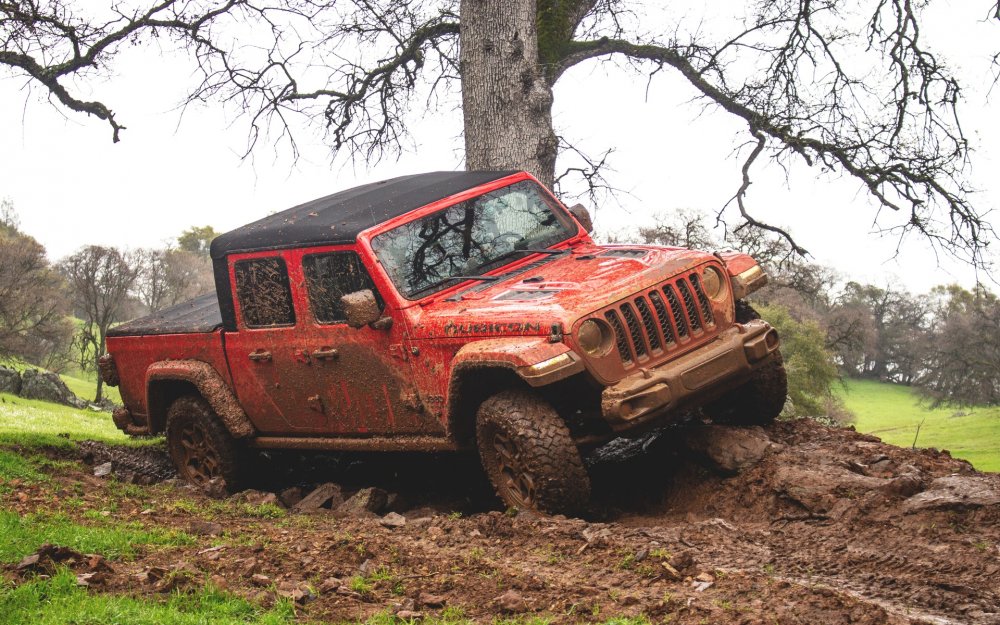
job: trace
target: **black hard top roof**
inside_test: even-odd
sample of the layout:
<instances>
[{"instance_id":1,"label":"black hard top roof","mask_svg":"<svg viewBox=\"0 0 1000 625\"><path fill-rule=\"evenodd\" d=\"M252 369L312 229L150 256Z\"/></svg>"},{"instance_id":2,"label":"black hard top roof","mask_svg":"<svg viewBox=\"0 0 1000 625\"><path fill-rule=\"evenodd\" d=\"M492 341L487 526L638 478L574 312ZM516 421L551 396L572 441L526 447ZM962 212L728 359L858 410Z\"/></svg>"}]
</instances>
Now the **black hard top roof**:
<instances>
[{"instance_id":1,"label":"black hard top roof","mask_svg":"<svg viewBox=\"0 0 1000 625\"><path fill-rule=\"evenodd\" d=\"M152 314L109 329L108 336L126 336L197 333L211 332L222 326L222 320L219 301L215 293L208 293Z\"/></svg>"},{"instance_id":2,"label":"black hard top roof","mask_svg":"<svg viewBox=\"0 0 1000 625\"><path fill-rule=\"evenodd\" d=\"M475 187L517 173L513 171L477 171L473 172L435 172L405 176L355 187L279 212L219 236L211 243L211 257L220 259L232 253L315 245L354 243L359 232L433 202Z\"/></svg>"}]
</instances>

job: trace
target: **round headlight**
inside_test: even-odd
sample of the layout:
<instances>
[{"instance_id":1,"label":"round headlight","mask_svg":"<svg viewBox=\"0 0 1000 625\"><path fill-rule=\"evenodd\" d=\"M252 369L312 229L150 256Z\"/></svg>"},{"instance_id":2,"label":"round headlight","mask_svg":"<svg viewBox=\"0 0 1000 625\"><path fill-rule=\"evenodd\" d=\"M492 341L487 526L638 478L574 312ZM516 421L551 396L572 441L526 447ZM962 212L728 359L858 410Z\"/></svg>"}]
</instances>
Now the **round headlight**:
<instances>
[{"instance_id":1,"label":"round headlight","mask_svg":"<svg viewBox=\"0 0 1000 625\"><path fill-rule=\"evenodd\" d=\"M704 291L709 298L716 299L724 294L723 278L718 269L714 267L707 267L702 274L702 282Z\"/></svg>"},{"instance_id":2,"label":"round headlight","mask_svg":"<svg viewBox=\"0 0 1000 625\"><path fill-rule=\"evenodd\" d=\"M603 356L607 354L612 345L612 338L610 328L598 321L593 319L589 319L580 324L577 334L577 341L579 345L588 355L595 356Z\"/></svg>"}]
</instances>

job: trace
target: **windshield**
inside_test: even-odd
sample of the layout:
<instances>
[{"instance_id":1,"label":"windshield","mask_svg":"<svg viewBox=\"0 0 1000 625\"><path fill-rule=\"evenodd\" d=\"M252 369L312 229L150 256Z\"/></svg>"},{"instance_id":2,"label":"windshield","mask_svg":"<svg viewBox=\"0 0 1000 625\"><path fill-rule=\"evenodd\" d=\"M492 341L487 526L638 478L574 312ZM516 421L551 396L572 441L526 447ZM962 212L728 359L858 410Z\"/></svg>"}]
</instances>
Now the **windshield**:
<instances>
[{"instance_id":1,"label":"windshield","mask_svg":"<svg viewBox=\"0 0 1000 625\"><path fill-rule=\"evenodd\" d=\"M512 255L519 250L546 248L576 234L577 228L563 210L556 208L554 201L533 181L523 181L449 207L376 236L372 242L373 249L399 291L406 297L411 299L441 290L455 282L451 278L480 275L514 259Z\"/></svg>"}]
</instances>

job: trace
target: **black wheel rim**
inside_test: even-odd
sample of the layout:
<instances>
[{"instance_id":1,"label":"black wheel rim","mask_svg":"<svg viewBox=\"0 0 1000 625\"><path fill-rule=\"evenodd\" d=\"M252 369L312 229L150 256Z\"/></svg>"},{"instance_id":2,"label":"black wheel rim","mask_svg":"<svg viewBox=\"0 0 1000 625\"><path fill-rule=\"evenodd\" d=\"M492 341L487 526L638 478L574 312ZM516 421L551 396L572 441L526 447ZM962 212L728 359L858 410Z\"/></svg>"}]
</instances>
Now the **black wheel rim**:
<instances>
[{"instance_id":1,"label":"black wheel rim","mask_svg":"<svg viewBox=\"0 0 1000 625\"><path fill-rule=\"evenodd\" d=\"M525 465L519 448L511 439L501 432L494 432L492 443L497 465L498 481L497 487L501 492L501 496L507 503L517 507L532 508L535 500L535 478Z\"/></svg>"},{"instance_id":2,"label":"black wheel rim","mask_svg":"<svg viewBox=\"0 0 1000 625\"><path fill-rule=\"evenodd\" d=\"M201 424L197 422L187 422L180 430L178 434L178 442L181 459L180 466L188 480L199 485L204 485L221 475L221 458L212 438Z\"/></svg>"}]
</instances>

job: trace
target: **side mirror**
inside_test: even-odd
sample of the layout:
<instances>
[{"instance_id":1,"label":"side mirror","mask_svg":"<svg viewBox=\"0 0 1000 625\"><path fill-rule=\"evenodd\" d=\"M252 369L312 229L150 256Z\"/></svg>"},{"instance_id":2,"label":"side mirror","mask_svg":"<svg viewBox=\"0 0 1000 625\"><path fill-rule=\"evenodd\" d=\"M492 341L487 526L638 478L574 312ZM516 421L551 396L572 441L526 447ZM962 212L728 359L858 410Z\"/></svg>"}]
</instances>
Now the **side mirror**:
<instances>
[{"instance_id":1,"label":"side mirror","mask_svg":"<svg viewBox=\"0 0 1000 625\"><path fill-rule=\"evenodd\" d=\"M587 233L593 232L593 222L588 210L583 205L578 203L568 209L571 214L577 220Z\"/></svg>"},{"instance_id":2,"label":"side mirror","mask_svg":"<svg viewBox=\"0 0 1000 625\"><path fill-rule=\"evenodd\" d=\"M347 294L341 297L341 303L345 312L348 325L353 328L361 328L367 325L373 325L380 329L391 326L391 317L383 318L376 297L372 291L367 289Z\"/></svg>"}]
</instances>

